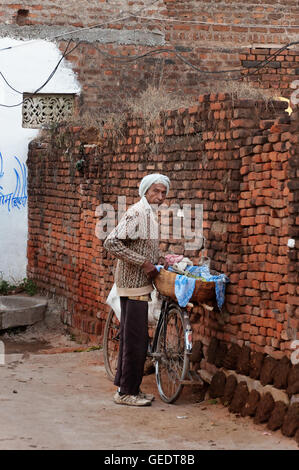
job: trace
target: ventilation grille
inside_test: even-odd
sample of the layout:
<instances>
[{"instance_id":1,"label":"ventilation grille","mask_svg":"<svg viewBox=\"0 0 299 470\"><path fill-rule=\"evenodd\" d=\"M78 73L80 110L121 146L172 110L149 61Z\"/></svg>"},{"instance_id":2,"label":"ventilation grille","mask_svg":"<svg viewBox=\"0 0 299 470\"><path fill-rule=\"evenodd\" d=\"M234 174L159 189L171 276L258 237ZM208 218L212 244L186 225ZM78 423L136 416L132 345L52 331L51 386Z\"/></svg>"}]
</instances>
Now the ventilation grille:
<instances>
[{"instance_id":1,"label":"ventilation grille","mask_svg":"<svg viewBox=\"0 0 299 470\"><path fill-rule=\"evenodd\" d=\"M74 94L32 94L26 93L23 95L22 124L24 128L40 128L47 127L53 124L69 120L69 118L73 115L74 107Z\"/></svg>"}]
</instances>

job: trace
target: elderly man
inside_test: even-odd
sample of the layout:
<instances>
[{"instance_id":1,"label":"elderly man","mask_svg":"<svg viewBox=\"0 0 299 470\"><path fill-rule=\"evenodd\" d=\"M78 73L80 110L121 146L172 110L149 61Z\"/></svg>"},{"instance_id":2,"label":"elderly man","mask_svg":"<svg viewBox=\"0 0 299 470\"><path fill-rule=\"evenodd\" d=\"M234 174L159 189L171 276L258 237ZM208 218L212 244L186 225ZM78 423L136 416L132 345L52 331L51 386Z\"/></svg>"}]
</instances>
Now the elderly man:
<instances>
[{"instance_id":1,"label":"elderly man","mask_svg":"<svg viewBox=\"0 0 299 470\"><path fill-rule=\"evenodd\" d=\"M153 395L144 394L140 390L148 345L148 302L151 298L150 293L153 289L152 281L158 273L154 265L159 262L159 248L158 223L154 208L163 203L169 191L170 182L168 177L160 174L151 174L144 177L141 182L139 188L140 201L129 208L116 228L109 234L104 243L104 247L115 255L118 259L115 275L115 281L121 305L120 340L117 371L114 383L119 389L114 396L115 403L133 406L149 406L154 398Z\"/></svg>"}]
</instances>

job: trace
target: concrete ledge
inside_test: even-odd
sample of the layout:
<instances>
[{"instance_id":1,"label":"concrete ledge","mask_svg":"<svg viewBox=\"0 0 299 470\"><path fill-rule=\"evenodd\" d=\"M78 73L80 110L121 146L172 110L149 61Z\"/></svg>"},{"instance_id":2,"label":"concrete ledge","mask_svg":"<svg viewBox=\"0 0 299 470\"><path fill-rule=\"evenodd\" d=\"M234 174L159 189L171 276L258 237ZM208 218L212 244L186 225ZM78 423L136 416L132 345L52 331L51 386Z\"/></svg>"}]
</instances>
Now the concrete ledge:
<instances>
[{"instance_id":1,"label":"concrete ledge","mask_svg":"<svg viewBox=\"0 0 299 470\"><path fill-rule=\"evenodd\" d=\"M254 389L262 395L268 392L270 392L275 402L276 401L282 401L288 406L290 401L288 396L286 392L282 390L278 389L271 385L267 385L263 386L259 380L256 380L244 375L238 374L233 370L219 369L224 372L226 376L233 375L235 376L238 382L245 381L247 386L250 393Z\"/></svg>"},{"instance_id":2,"label":"concrete ledge","mask_svg":"<svg viewBox=\"0 0 299 470\"><path fill-rule=\"evenodd\" d=\"M227 378L230 375L234 375L239 383L240 382L245 381L247 385L249 392L253 390L257 391L262 395L268 392L270 392L275 402L276 401L281 401L288 406L290 403L290 399L286 392L278 389L271 385L263 386L259 380L255 380L247 376L236 373L234 370L228 370L221 368L216 371L223 371ZM201 378L206 382L210 384L212 379L215 374L203 369L197 370L197 371ZM296 395L296 399L292 397L291 402L295 401L299 401L299 395Z\"/></svg>"},{"instance_id":3,"label":"concrete ledge","mask_svg":"<svg viewBox=\"0 0 299 470\"><path fill-rule=\"evenodd\" d=\"M131 44L135 45L154 46L160 46L165 45L165 35L159 31L154 31L122 30L118 30L98 28L85 29L83 28L69 27L70 35L64 26L58 26L36 25L28 26L8 25L0 25L0 37L11 37L17 39L43 39L51 41L54 37L59 36L58 40L67 40L71 39L75 41L81 41L89 43L93 43L98 42L102 44L113 43L127 45Z\"/></svg>"},{"instance_id":4,"label":"concrete ledge","mask_svg":"<svg viewBox=\"0 0 299 470\"><path fill-rule=\"evenodd\" d=\"M15 295L9 296L0 296L0 330L3 330L15 327L22 326L31 325L44 319L44 317L48 302L44 298L38 297L30 297Z\"/></svg>"}]
</instances>

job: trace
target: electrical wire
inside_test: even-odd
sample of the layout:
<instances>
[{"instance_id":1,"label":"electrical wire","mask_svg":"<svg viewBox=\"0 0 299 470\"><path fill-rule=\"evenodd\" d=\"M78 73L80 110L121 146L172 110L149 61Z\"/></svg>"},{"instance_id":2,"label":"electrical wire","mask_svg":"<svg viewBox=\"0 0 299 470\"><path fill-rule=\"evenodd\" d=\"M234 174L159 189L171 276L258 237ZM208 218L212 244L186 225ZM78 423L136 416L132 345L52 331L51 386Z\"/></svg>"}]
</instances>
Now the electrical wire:
<instances>
[{"instance_id":1,"label":"electrical wire","mask_svg":"<svg viewBox=\"0 0 299 470\"><path fill-rule=\"evenodd\" d=\"M0 70L0 75L3 79L6 84L7 84L7 86L17 93L22 94L23 94L23 93L13 87L7 80L2 72Z\"/></svg>"},{"instance_id":2,"label":"electrical wire","mask_svg":"<svg viewBox=\"0 0 299 470\"><path fill-rule=\"evenodd\" d=\"M47 84L52 78L56 72L60 64L65 57L66 57L68 48L69 48L71 41L70 39L61 57L53 70L46 80L40 87L35 90L33 94L37 94L40 90L46 86ZM0 107L11 108L17 107L23 104L24 100L16 104L12 105L10 105L0 104ZM1 75L4 79L8 86L18 93L23 94L24 93L17 90L10 86L10 85L4 77L2 73L0 72Z\"/></svg>"},{"instance_id":3,"label":"electrical wire","mask_svg":"<svg viewBox=\"0 0 299 470\"><path fill-rule=\"evenodd\" d=\"M248 66L243 66L242 68L213 71L204 70L196 66L189 61L174 49L166 48L161 48L155 49L139 55L125 57L123 56L113 55L105 52L98 47L99 46L94 45L98 52L105 57L113 60L115 59L122 62L133 62L140 59L152 55L157 54L167 53L172 54L176 56L188 65L192 67L197 71L204 74L217 74L226 73L241 72L252 67ZM286 49L294 45L299 44L299 40L285 45L273 53L269 55L266 59L259 61L254 68L259 68L263 66L271 61L278 55ZM72 53L76 48L80 46L85 41L79 41L66 55L66 56Z\"/></svg>"},{"instance_id":4,"label":"electrical wire","mask_svg":"<svg viewBox=\"0 0 299 470\"><path fill-rule=\"evenodd\" d=\"M165 54L165 53L174 55L183 62L190 67L203 75L217 75L229 73L238 73L243 72L252 67L246 66L241 67L243 68L212 71L203 70L193 64L174 49L162 48L152 50L143 54L127 57L113 55L102 51L98 46L94 46L101 54L107 58L128 63L133 62L152 55ZM245 77L249 77L258 73L261 69L265 67L278 55L291 46L299 44L299 41L295 41L285 45L270 55L265 59L260 61L256 64L254 72L249 72L237 78L230 77L224 81L239 80ZM33 94L37 93L43 89L52 78L56 72L61 62L65 58L81 45L85 41L79 41L72 49L68 51L72 39L70 39L64 52L53 70L47 79ZM23 104L23 101L13 105L8 105L0 104L1 107L11 108L19 106ZM1 72L0 73L7 85L15 91L21 94L23 93L15 89L10 85Z\"/></svg>"},{"instance_id":5,"label":"electrical wire","mask_svg":"<svg viewBox=\"0 0 299 470\"><path fill-rule=\"evenodd\" d=\"M37 94L41 89L45 87L52 78L56 72L60 64L64 58L68 55L67 52L71 42L71 40L69 40L65 50L63 54L55 67L47 79L39 88L35 90L34 94Z\"/></svg>"},{"instance_id":6,"label":"electrical wire","mask_svg":"<svg viewBox=\"0 0 299 470\"><path fill-rule=\"evenodd\" d=\"M252 68L251 66L243 66L242 68L210 71L202 69L192 63L174 49L166 48L161 48L155 49L139 55L131 56L127 57L114 55L107 53L102 50L97 46L94 46L102 56L113 60L117 60L121 62L133 62L141 59L151 55L157 54L167 53L172 54L179 58L183 62L185 63L198 72L205 74L214 75L228 73L244 72L244 70ZM246 76L253 75L260 69L264 67L274 59L278 55L291 46L299 44L299 40L285 45L273 53L269 55L266 59L259 61L254 68L258 70L251 73L246 74ZM72 50L65 55L68 55L85 41L81 41L75 45Z\"/></svg>"},{"instance_id":7,"label":"electrical wire","mask_svg":"<svg viewBox=\"0 0 299 470\"><path fill-rule=\"evenodd\" d=\"M133 18L141 19L149 21L172 22L178 22L184 24L204 25L213 26L231 26L231 24L226 23L208 22L192 20L184 20L172 18L153 17L141 16L136 14L152 6L160 0L155 0L151 3L141 8L135 12L126 12L126 16L124 16L109 20L103 23L101 23L75 30L70 31L66 31L55 36L49 38L47 39L51 41L64 36L71 34L77 34L86 31L90 30L111 24L123 21L128 19ZM31 40L21 44L5 47L7 48L0 49L0 52L29 44L35 41ZM268 27L275 28L299 28L299 25L270 25L269 23ZM258 26L259 25L241 24L240 23L235 26L242 26L250 28Z\"/></svg>"},{"instance_id":8,"label":"electrical wire","mask_svg":"<svg viewBox=\"0 0 299 470\"><path fill-rule=\"evenodd\" d=\"M130 14L127 16L113 19L113 18L108 21L104 23L94 25L86 28L80 29L80 32L83 31L92 29L109 24L116 23L124 20L129 19L131 14L137 14L159 2L161 0L154 0L148 5L146 5L138 9L134 12L127 12ZM69 39L69 43L64 53L56 66L44 84L33 93L37 93L43 88L44 88L54 75L59 66L61 62L66 56L66 52L71 41ZM3 73L0 70L0 75L3 79L7 86L17 93L23 95L23 93L12 86L5 77ZM0 49L0 52L13 49L14 48L21 47L32 43L36 41L32 40L18 45L6 47L7 48ZM74 30L69 32L65 32L59 35L49 38L50 41L69 34L77 33L79 30ZM4 107L8 108L15 107L22 105L23 101L14 105L6 105L0 103L0 107Z\"/></svg>"},{"instance_id":9,"label":"electrical wire","mask_svg":"<svg viewBox=\"0 0 299 470\"><path fill-rule=\"evenodd\" d=\"M172 18L152 17L146 17L137 15L131 12L131 16L141 19L148 20L152 20L164 22L178 22L184 24L206 25L211 26L232 26L232 25L233 24L226 23L206 22L202 21L190 20L184 20ZM266 26L268 27L280 29L281 28L299 28L299 25L275 25L267 24ZM252 28L259 27L262 25L252 24L246 24L238 23L234 25L233 26L241 27L245 27Z\"/></svg>"},{"instance_id":10,"label":"electrical wire","mask_svg":"<svg viewBox=\"0 0 299 470\"><path fill-rule=\"evenodd\" d=\"M96 46L95 46L98 51L107 58L108 58L125 62L130 62L142 59L150 55L165 53L174 54L177 58L196 71L204 75L217 75L229 73L239 73L252 67L243 66L243 68L237 69L232 69L213 71L204 70L193 64L175 50L171 49L156 49L147 53L129 57L117 56L106 53ZM93 29L95 28L122 21L132 17L149 20L162 21L168 21L172 22L181 21L184 23L201 24L218 24L216 23L200 22L193 20L177 20L173 18L142 17L142 16L137 15L142 11L152 6L160 0L153 0L150 4L142 7L133 12L125 12L126 16L122 16L117 18L111 19L103 23L80 29L79 32ZM299 43L299 41L297 42L289 43L256 65L254 72L247 72L246 77L254 75L262 68L272 61L275 56L291 46ZM34 93L35 94L42 90L55 74L62 60L74 51L81 44L85 41L80 41L67 53L71 40L69 40L68 44L62 56L44 84L39 87ZM12 86L5 77L1 71L0 75L8 86L17 93L24 94ZM65 32L50 38L50 41L69 34L78 33L78 30L74 31ZM33 40L22 44L1 49L0 51L7 50L34 42ZM14 105L6 105L0 104L3 107L15 107L21 105L23 101ZM244 76L237 78L230 77L230 80L238 80Z\"/></svg>"},{"instance_id":11,"label":"electrical wire","mask_svg":"<svg viewBox=\"0 0 299 470\"><path fill-rule=\"evenodd\" d=\"M284 46L268 56L269 57L258 62L254 67L256 70L252 72L248 72L247 74L242 76L241 78L250 76L254 75L258 73L260 69L265 68L270 62L274 60L276 56L280 54L285 50L290 47L294 45L298 45L299 41L295 41L288 44ZM203 70L191 63L189 61L179 54L176 54L181 60L187 64L192 68L197 71L207 75L229 73L244 72L244 70L252 68L251 66L243 66L243 68L227 70L215 71L209 71ZM235 79L230 77L231 80L238 80L239 78Z\"/></svg>"},{"instance_id":12,"label":"electrical wire","mask_svg":"<svg viewBox=\"0 0 299 470\"><path fill-rule=\"evenodd\" d=\"M118 18L113 18L108 20L103 23L97 24L87 27L75 30L70 31L66 31L58 35L48 38L46 38L50 41L54 40L63 36L65 36L71 34L77 34L82 32L83 31L91 30L102 26L106 26L107 24L111 24L123 21L124 20L130 19L132 15L134 16L140 12L148 8L153 6L156 3L160 1L161 0L154 0L149 4L144 6L138 9L134 12L123 12L127 15L126 16L116 17ZM36 40L31 40L17 45L11 46L5 47L7 48L0 49L0 52L7 50L11 50L11 49L24 46L29 44L35 41Z\"/></svg>"}]
</instances>

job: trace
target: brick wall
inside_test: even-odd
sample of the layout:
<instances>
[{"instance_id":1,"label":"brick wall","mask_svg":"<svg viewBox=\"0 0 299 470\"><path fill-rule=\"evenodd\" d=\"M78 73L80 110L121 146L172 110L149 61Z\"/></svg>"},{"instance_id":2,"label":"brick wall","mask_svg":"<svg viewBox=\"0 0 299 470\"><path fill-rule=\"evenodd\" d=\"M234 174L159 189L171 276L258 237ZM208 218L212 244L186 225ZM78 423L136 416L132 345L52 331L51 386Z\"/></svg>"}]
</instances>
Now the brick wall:
<instances>
[{"instance_id":1,"label":"brick wall","mask_svg":"<svg viewBox=\"0 0 299 470\"><path fill-rule=\"evenodd\" d=\"M68 58L77 73L82 89L80 104L81 110L93 109L113 110L126 109L127 98L134 95L151 83L163 82L168 90L182 93L196 100L198 95L207 92L226 92L230 83L218 83L219 75L203 75L171 53L155 54L133 62L126 63L108 58L104 54L124 57L143 54L160 47L175 50L185 60L205 71L216 71L249 66L250 80L254 86L273 90L279 95L290 97L290 83L299 77L299 64L298 45L284 51L257 73L253 73L257 64L286 44L298 40L299 11L297 3L291 0L281 5L254 1L240 2L234 1L213 3L205 1L158 1L134 17L129 17L124 13L129 9L134 11L141 8L139 2L131 1L129 7L126 1L114 2L112 6L109 1L91 2L83 0L76 3L68 1L64 2L32 0L24 5L5 0L0 7L1 26L0 35L29 38L50 38L73 30L75 34L61 36L56 40L63 52L69 38L73 38L72 47L82 41ZM80 28L97 25L103 25L98 28L80 33ZM115 23L111 20L123 13L126 19ZM159 45L154 40L146 35L156 34L156 38L163 42ZM116 33L111 40L103 37L108 32ZM123 35L131 34L130 41ZM229 78L226 73L222 78ZM148 16L155 18L149 21Z\"/></svg>"},{"instance_id":2,"label":"brick wall","mask_svg":"<svg viewBox=\"0 0 299 470\"><path fill-rule=\"evenodd\" d=\"M289 328L285 330L289 340L294 339L294 331L297 327L298 314L299 302L298 304L299 284L299 269L298 246L299 224L299 196L298 149L298 127L299 121L298 110L293 116L292 125L290 131L291 132L290 141L291 146L288 169L288 177L289 181L288 186L288 206L289 218L288 222L289 228L289 235L292 239L296 240L294 249L289 249L288 254L289 261L288 276L287 305L287 312L289 319Z\"/></svg>"},{"instance_id":3,"label":"brick wall","mask_svg":"<svg viewBox=\"0 0 299 470\"><path fill-rule=\"evenodd\" d=\"M237 80L238 74L233 75L233 80L229 82L227 74L215 75L203 75L188 66L172 53L147 57L132 63L119 62L103 56L103 52L112 56L118 55L129 56L146 54L150 49L144 46L123 46L115 44L103 45L82 43L68 58L72 63L82 87L79 105L82 111L93 109L104 112L108 110L112 111L127 110L129 100L150 84L158 86L161 81L169 91L185 96L189 96L190 103L196 102L198 95L204 92L233 92L242 93ZM278 54L276 48L237 48L229 47L225 49L214 46L201 46L193 50L179 51L180 55L203 70L215 71L246 67L249 81L254 88L259 88L278 96L289 98L294 89L290 87L293 81L299 80L299 47L295 50L285 50ZM256 74L256 66L267 59L272 54L277 54L266 67L261 68ZM66 42L62 42L60 46L62 51L66 48Z\"/></svg>"},{"instance_id":4,"label":"brick wall","mask_svg":"<svg viewBox=\"0 0 299 470\"><path fill-rule=\"evenodd\" d=\"M107 310L105 300L112 284L113 257L103 250L101 241L95 236L96 208L100 203L116 204L118 196L126 196L129 205L137 201L138 182L147 173L157 171L167 174L172 182L169 202L203 204L204 214L204 234L207 240L206 253L212 260L212 267L230 276L224 312L209 312L197 306L192 319L196 337L207 347L212 336L227 344L249 344L252 351L263 351L277 358L290 354L290 334L296 332L299 326L298 289L298 246L291 250L287 245L289 237L298 238L296 227L298 223L298 176L295 162L298 136L296 119L292 122L284 111L285 103L276 102L273 106L247 100L231 101L227 94L200 95L198 105L191 108L168 112L155 129L155 148L145 131L142 120L129 118L122 132L124 137L112 138L113 130L103 139L96 131L70 127L58 129L31 143L28 161L29 178L28 182L29 204L28 276L36 281L39 286L65 299L66 309L63 320L88 339L93 341L102 334L103 323ZM166 252L183 252L183 242L172 237L167 241L162 239L161 248ZM83 156L87 160L83 174L76 170L75 162ZM187 251L185 254L197 262L199 253Z\"/></svg>"},{"instance_id":5,"label":"brick wall","mask_svg":"<svg viewBox=\"0 0 299 470\"><path fill-rule=\"evenodd\" d=\"M282 43L295 40L298 35L299 14L298 3L294 0L287 0L282 4L278 2L240 1L219 2L213 3L207 0L179 0L163 0L154 2L146 2L149 6L144 10L138 13L138 17L129 18L125 21L132 29L141 28L146 24L153 28L153 23L143 18L150 16L156 18L169 19L173 21L162 21L154 26L166 31L168 40L172 42L178 41L188 43L199 40L236 44L253 43ZM0 14L3 23L25 25L64 25L76 27L83 27L92 26L111 19L120 16L126 16L127 11L138 11L145 6L137 1L120 0L112 4L107 0L91 2L87 0L81 0L75 3L69 0L63 2L47 0L28 0L25 5L11 0L3 0L0 7ZM111 21L109 27L122 28L122 23L115 24ZM197 24L187 23L195 19Z\"/></svg>"}]
</instances>

